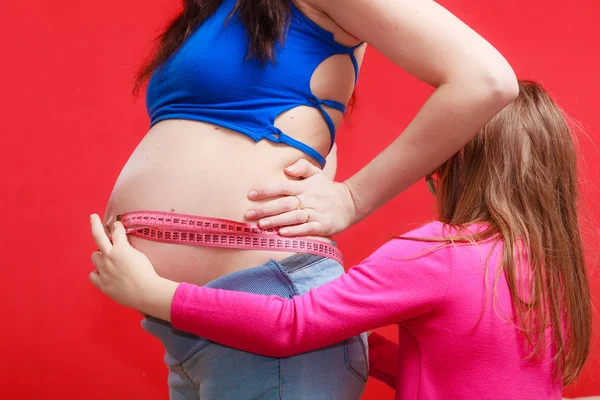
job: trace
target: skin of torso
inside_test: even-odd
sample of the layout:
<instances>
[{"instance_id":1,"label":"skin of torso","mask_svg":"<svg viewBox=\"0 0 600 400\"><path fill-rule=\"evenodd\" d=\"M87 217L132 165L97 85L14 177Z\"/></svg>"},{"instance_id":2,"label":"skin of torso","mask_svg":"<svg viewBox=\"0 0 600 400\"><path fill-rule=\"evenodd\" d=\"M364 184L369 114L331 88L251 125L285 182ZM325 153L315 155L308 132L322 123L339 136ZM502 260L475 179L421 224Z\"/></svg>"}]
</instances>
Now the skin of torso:
<instances>
[{"instance_id":1,"label":"skin of torso","mask_svg":"<svg viewBox=\"0 0 600 400\"><path fill-rule=\"evenodd\" d=\"M137 147L122 170L111 194L104 216L104 221L108 230L119 214L142 210L167 211L246 222L243 214L255 204L246 197L251 189L286 179L284 168L301 158L316 162L297 149L265 140L256 143L245 135L207 123L183 120L165 120L153 126ZM270 259L280 260L292 254L281 252L228 249L161 243L130 237L131 244L149 258L160 276L178 282L186 282L203 285L225 274L263 264ZM314 109L300 106L277 117L276 124L283 132L311 146L321 154L326 156L330 143L330 135L322 115ZM347 103L354 86L354 70L348 56L338 54L319 66L311 81L311 89L319 96ZM297 0L296 5L306 15L324 29L334 33L336 41L349 47L360 42L348 34L327 16L305 2ZM337 127L343 120L340 112L329 110ZM364 55L365 45L355 52L360 64Z\"/></svg>"}]
</instances>

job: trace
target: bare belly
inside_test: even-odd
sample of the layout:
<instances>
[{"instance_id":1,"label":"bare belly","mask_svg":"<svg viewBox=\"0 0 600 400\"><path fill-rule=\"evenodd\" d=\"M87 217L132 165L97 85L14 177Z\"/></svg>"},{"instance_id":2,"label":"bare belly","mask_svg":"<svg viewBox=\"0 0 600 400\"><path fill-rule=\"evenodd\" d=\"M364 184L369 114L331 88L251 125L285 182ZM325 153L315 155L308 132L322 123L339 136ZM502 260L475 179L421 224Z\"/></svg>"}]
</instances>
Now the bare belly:
<instances>
[{"instance_id":1,"label":"bare belly","mask_svg":"<svg viewBox=\"0 0 600 400\"><path fill-rule=\"evenodd\" d=\"M256 143L242 134L208 124L190 121L173 120L162 122L153 127L138 146L124 167L115 185L107 206L104 218L105 224L111 224L118 214L139 210L171 211L181 213L221 218L245 222L244 213L256 203L247 200L247 193L254 187L287 179L283 169L300 158L308 158L305 154L291 147L274 144L265 140ZM159 243L131 237L131 244L149 257L160 276L179 282L183 281L202 285L222 275L260 265L271 259L281 260L291 253L212 248ZM304 138L305 142L324 154L329 144L320 136Z\"/></svg>"}]
</instances>

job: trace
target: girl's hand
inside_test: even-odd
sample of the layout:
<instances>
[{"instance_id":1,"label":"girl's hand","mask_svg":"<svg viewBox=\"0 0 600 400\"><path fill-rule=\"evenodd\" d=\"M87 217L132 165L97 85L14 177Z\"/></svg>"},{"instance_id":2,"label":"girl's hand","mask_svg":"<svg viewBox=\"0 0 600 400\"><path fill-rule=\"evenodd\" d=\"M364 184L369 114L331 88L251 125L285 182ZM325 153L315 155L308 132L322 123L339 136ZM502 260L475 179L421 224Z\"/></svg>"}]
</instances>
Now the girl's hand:
<instances>
[{"instance_id":1,"label":"girl's hand","mask_svg":"<svg viewBox=\"0 0 600 400\"><path fill-rule=\"evenodd\" d=\"M283 236L330 236L346 229L354 222L356 213L354 203L349 188L343 183L335 182L318 168L304 159L299 160L285 169L286 174L302 180L285 181L260 188L253 189L248 195L249 200L269 200L246 212L245 218L249 220L258 220L261 228L265 229L277 227L283 227L279 233Z\"/></svg>"},{"instance_id":2,"label":"girl's hand","mask_svg":"<svg viewBox=\"0 0 600 400\"><path fill-rule=\"evenodd\" d=\"M142 253L132 247L128 240L124 226L119 222L115 222L112 234L112 244L106 233L98 215L94 214L90 217L92 236L99 250L91 255L92 264L97 268L89 276L92 284L118 303L156 317L169 320L171 303L177 284L162 278L157 274L148 258Z\"/></svg>"}]
</instances>

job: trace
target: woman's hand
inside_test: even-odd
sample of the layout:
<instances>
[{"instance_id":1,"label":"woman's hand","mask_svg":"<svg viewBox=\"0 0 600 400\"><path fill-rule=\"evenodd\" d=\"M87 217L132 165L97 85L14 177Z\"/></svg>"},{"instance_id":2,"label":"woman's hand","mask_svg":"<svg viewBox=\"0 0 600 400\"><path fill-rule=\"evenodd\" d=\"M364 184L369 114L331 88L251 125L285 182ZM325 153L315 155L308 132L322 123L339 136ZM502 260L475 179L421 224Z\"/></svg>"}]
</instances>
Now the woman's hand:
<instances>
[{"instance_id":1,"label":"woman's hand","mask_svg":"<svg viewBox=\"0 0 600 400\"><path fill-rule=\"evenodd\" d=\"M309 235L324 236L330 236L346 229L355 221L355 209L352 196L347 186L343 183L334 182L328 175L304 159L299 160L285 169L286 174L302 180L285 181L252 190L247 197L251 200L269 200L246 212L245 217L249 220L258 220L261 228L265 229L277 227L283 227L279 233L283 236L305 236Z\"/></svg>"},{"instance_id":2,"label":"woman's hand","mask_svg":"<svg viewBox=\"0 0 600 400\"><path fill-rule=\"evenodd\" d=\"M94 214L90 217L92 236L99 250L91 255L92 264L97 268L89 276L91 283L108 296L120 304L162 319L170 320L170 312L171 304L177 283L163 279L157 274L148 258L142 253L132 247L128 240L124 226L119 221L114 224L112 235L112 243L107 235L98 215Z\"/></svg>"}]
</instances>

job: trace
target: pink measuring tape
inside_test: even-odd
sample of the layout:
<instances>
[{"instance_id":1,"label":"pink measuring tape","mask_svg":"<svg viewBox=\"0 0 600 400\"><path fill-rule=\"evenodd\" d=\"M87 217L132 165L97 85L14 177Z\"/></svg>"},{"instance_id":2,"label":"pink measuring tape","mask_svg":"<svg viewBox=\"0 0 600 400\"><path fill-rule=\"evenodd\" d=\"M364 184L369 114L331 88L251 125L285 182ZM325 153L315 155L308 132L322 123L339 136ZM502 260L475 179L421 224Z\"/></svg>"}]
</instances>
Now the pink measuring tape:
<instances>
[{"instance_id":1,"label":"pink measuring tape","mask_svg":"<svg viewBox=\"0 0 600 400\"><path fill-rule=\"evenodd\" d=\"M174 213L147 211L136 211L117 216L117 220L121 221L129 235L153 241L189 245L238 249L265 250L306 253L317 255L332 259L343 265L343 257L338 248L329 243L317 240L281 237L275 229L264 230L257 226L228 220Z\"/></svg>"}]
</instances>

